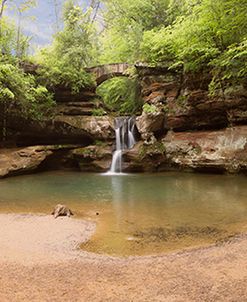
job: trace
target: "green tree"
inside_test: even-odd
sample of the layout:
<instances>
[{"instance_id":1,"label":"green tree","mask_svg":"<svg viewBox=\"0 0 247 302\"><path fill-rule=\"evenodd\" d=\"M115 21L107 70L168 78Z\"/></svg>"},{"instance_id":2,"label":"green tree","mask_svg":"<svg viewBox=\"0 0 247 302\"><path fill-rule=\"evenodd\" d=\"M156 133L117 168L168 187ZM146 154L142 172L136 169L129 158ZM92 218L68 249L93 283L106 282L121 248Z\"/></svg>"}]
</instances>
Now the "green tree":
<instances>
[{"instance_id":1,"label":"green tree","mask_svg":"<svg viewBox=\"0 0 247 302\"><path fill-rule=\"evenodd\" d=\"M18 18L17 25L17 31L16 44L15 48L16 56L19 60L23 60L28 48L29 44L29 38L23 35L22 32L22 22L24 18L24 13L33 7L36 6L36 0L26 0L14 5L17 12L17 20Z\"/></svg>"},{"instance_id":2,"label":"green tree","mask_svg":"<svg viewBox=\"0 0 247 302\"><path fill-rule=\"evenodd\" d=\"M14 48L15 44L16 30L13 24L7 21L7 19L3 18L4 19L0 20L0 54L4 54L10 56Z\"/></svg>"},{"instance_id":3,"label":"green tree","mask_svg":"<svg viewBox=\"0 0 247 302\"><path fill-rule=\"evenodd\" d=\"M105 23L105 29L102 35L101 41L103 49L100 59L102 63L117 62L134 62L140 58L140 44L143 38L143 34L146 30L150 30L154 28L158 28L162 25L168 25L168 18L167 14L169 2L168 0L137 0L133 1L125 0L109 0L105 2L106 8L104 15Z\"/></svg>"},{"instance_id":4,"label":"green tree","mask_svg":"<svg viewBox=\"0 0 247 302\"><path fill-rule=\"evenodd\" d=\"M96 64L98 55L97 54L97 43L95 27L90 18L91 12L90 8L85 11L71 0L70 0L65 3L64 10L64 29L56 34L52 46L46 49L43 49L37 58L42 66L40 73L42 82L47 85L54 86L61 84L71 88L74 93L77 93L83 87L92 85L93 81L90 75L85 72L84 68L88 66Z\"/></svg>"},{"instance_id":5,"label":"green tree","mask_svg":"<svg viewBox=\"0 0 247 302\"><path fill-rule=\"evenodd\" d=\"M212 65L216 71L217 76L222 75L218 68L228 69L225 64L229 64L229 69L233 68L230 57L234 48L235 58L236 60L238 51L242 52L243 44L247 36L247 24L246 22L247 8L245 0L203 0L199 1L194 1L192 6L188 1L184 1L185 4L175 9L177 14L173 24L159 29L155 29L145 32L141 47L143 60L156 64L162 63L168 61L171 68L177 67L178 65L182 66L185 72L197 72L205 70L212 70ZM235 70L234 74L239 73ZM227 63L226 57L229 59ZM240 62L236 65L240 66ZM241 69L245 68L242 65Z\"/></svg>"},{"instance_id":6,"label":"green tree","mask_svg":"<svg viewBox=\"0 0 247 302\"><path fill-rule=\"evenodd\" d=\"M4 11L6 4L8 0L1 0L0 3L0 21L3 17Z\"/></svg>"},{"instance_id":7,"label":"green tree","mask_svg":"<svg viewBox=\"0 0 247 302\"><path fill-rule=\"evenodd\" d=\"M6 0L2 0L0 3L0 46L2 54L9 54L7 55L13 54L21 60L26 56L29 45L30 38L26 37L22 32L22 21L24 17L23 14L31 8L36 5L36 0L26 0L20 1ZM7 5L17 14L17 26L14 25L8 18L4 17L4 11Z\"/></svg>"}]
</instances>

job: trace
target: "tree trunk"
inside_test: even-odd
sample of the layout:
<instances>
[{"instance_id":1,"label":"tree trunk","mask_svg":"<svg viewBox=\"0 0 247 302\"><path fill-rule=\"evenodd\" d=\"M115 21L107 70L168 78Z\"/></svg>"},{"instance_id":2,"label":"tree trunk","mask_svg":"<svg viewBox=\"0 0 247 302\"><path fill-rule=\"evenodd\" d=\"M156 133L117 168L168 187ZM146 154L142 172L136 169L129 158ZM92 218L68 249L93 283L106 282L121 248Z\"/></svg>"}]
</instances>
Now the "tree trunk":
<instances>
[{"instance_id":1,"label":"tree trunk","mask_svg":"<svg viewBox=\"0 0 247 302\"><path fill-rule=\"evenodd\" d=\"M16 49L16 57L20 59L21 58L20 43L21 27L21 20L22 14L21 16L21 12L19 9L18 21L17 34Z\"/></svg>"},{"instance_id":2,"label":"tree trunk","mask_svg":"<svg viewBox=\"0 0 247 302\"><path fill-rule=\"evenodd\" d=\"M2 0L0 7L0 37L2 34L2 26L1 22L2 24L2 19L5 5L7 1L8 0ZM3 49L0 49L0 55L3 51Z\"/></svg>"},{"instance_id":3,"label":"tree trunk","mask_svg":"<svg viewBox=\"0 0 247 302\"><path fill-rule=\"evenodd\" d=\"M55 19L56 19L55 24L56 30L55 28L55 33L58 33L60 29L59 14L60 16L59 10L59 6L57 0L53 0L52 2L53 2L55 15Z\"/></svg>"},{"instance_id":4,"label":"tree trunk","mask_svg":"<svg viewBox=\"0 0 247 302\"><path fill-rule=\"evenodd\" d=\"M0 8L0 21L2 19L5 5L7 1L8 0L2 0Z\"/></svg>"},{"instance_id":5,"label":"tree trunk","mask_svg":"<svg viewBox=\"0 0 247 302\"><path fill-rule=\"evenodd\" d=\"M7 139L7 105L5 100L3 103L3 118L2 133L2 139L4 143Z\"/></svg>"}]
</instances>

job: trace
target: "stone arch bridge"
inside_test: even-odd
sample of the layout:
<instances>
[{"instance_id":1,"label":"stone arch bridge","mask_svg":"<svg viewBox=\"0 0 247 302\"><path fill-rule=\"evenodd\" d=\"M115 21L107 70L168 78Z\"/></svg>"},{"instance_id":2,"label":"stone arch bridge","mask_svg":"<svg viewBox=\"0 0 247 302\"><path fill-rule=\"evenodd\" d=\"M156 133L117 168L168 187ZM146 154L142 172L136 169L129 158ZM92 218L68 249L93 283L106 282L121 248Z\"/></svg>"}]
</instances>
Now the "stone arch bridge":
<instances>
[{"instance_id":1,"label":"stone arch bridge","mask_svg":"<svg viewBox=\"0 0 247 302\"><path fill-rule=\"evenodd\" d=\"M135 66L127 63L115 63L117 64L112 64L102 65L85 69L86 71L95 75L96 81L98 86L105 81L111 78L121 76L128 76L128 70L129 68Z\"/></svg>"},{"instance_id":2,"label":"stone arch bridge","mask_svg":"<svg viewBox=\"0 0 247 302\"><path fill-rule=\"evenodd\" d=\"M129 70L130 68L134 67L138 70L138 74L142 68L150 69L154 69L158 71L163 68L152 67L150 66L146 63L139 62L139 63L132 64L126 63L116 63L101 65L98 66L85 68L85 71L90 73L94 75L96 80L97 86L98 86L105 81L111 78L121 76L128 76L130 75ZM37 70L39 66L38 64L34 64L27 62L22 62L21 61L20 66L24 71L26 73L32 74L36 74Z\"/></svg>"}]
</instances>

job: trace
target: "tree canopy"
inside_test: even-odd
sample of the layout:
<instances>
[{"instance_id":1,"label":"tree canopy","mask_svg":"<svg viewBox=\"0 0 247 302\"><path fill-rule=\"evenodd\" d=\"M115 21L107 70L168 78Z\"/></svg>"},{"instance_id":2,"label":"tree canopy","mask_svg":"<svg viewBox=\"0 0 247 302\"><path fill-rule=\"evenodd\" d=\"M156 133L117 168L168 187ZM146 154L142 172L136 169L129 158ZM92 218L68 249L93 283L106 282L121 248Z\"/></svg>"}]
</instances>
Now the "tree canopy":
<instances>
[{"instance_id":1,"label":"tree canopy","mask_svg":"<svg viewBox=\"0 0 247 302\"><path fill-rule=\"evenodd\" d=\"M187 0L179 1L175 0L129 1L110 0L106 2L107 8L105 12L106 27L101 39L103 50L101 58L103 63L112 60L118 62L122 61L130 62L143 61L154 65L163 64L172 69L180 68L183 72L202 72L206 70L212 73L215 81L222 80L228 83L245 81L245 77L247 69L246 62L246 54L247 24L246 20L247 10L246 0Z\"/></svg>"},{"instance_id":2,"label":"tree canopy","mask_svg":"<svg viewBox=\"0 0 247 302\"><path fill-rule=\"evenodd\" d=\"M20 25L22 12L27 11L40 1L26 0L18 1L19 22L15 25L5 13L7 5L17 5L14 0L0 0L0 42L1 58L0 62L1 78L0 84L1 90L1 100L9 100L16 96L26 102L20 102L28 108L27 102L33 102L33 97L40 98L31 94L34 88L40 91L50 90L57 85L66 85L76 94L82 88L93 84L93 78L85 71L85 67L101 64L124 62L134 63L141 61L154 65L163 65L183 73L191 73L206 72L212 74L212 81L209 88L214 89L223 84L224 86L246 84L247 64L247 24L246 20L247 10L246 0L134 0L92 0L83 6L77 0L65 0L62 13L57 11L58 7L54 1L56 12L56 22L59 22L58 16L62 15L62 25L57 27L50 46L38 50L32 57L28 54L29 38L23 33ZM117 89L122 96L129 100L131 94L128 94L128 83L124 80L115 80L101 88L102 94L109 97L112 93L113 89ZM37 75L34 79L20 71L19 62L33 59L40 67ZM14 79L18 85L8 84ZM124 107L117 106L121 112ZM47 94L48 104L51 97ZM7 70L8 77L4 76ZM120 98L112 96L115 100Z\"/></svg>"}]
</instances>

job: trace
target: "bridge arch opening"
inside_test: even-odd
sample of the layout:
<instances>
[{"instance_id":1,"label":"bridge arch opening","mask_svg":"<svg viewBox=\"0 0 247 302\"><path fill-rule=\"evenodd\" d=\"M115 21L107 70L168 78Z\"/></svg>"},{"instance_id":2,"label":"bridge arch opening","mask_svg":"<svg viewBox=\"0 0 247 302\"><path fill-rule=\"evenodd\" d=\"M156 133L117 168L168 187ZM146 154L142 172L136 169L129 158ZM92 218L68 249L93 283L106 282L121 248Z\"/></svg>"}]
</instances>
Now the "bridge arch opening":
<instances>
[{"instance_id":1,"label":"bridge arch opening","mask_svg":"<svg viewBox=\"0 0 247 302\"><path fill-rule=\"evenodd\" d=\"M107 109L112 112L116 112L119 115L131 115L136 113L142 106L140 95L140 90L138 81L135 79L131 79L126 76L120 75L116 77L112 76L105 80L97 87L96 92L101 98L106 108Z\"/></svg>"}]
</instances>

